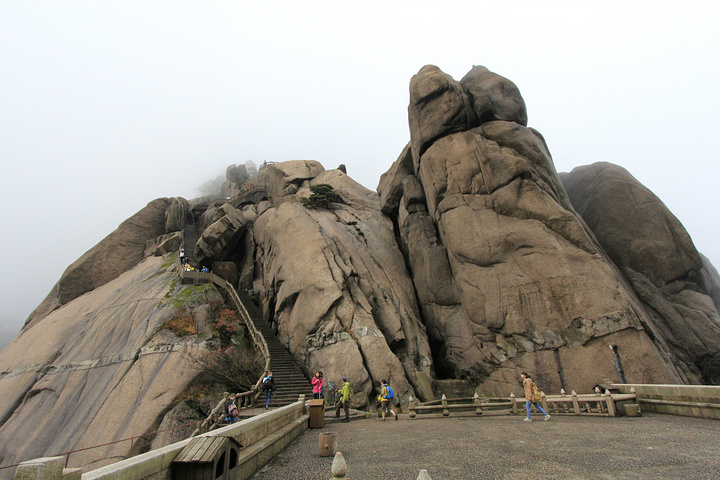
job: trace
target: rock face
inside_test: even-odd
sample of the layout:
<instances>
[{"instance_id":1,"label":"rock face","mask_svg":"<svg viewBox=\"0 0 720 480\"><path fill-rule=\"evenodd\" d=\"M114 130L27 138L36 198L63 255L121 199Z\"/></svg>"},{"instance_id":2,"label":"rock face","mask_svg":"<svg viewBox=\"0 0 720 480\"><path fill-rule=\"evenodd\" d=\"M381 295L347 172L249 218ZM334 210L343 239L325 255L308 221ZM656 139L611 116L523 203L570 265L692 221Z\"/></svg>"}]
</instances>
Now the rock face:
<instances>
[{"instance_id":1,"label":"rock face","mask_svg":"<svg viewBox=\"0 0 720 480\"><path fill-rule=\"evenodd\" d=\"M602 254L581 218L576 214L555 171L546 143L539 133L524 126L527 121L524 104L513 84L479 66L458 83L434 67L425 67L411 80L409 114L411 129L410 153L403 153L377 187L385 203L380 207L394 218L406 253L439 375L472 379L485 393L502 394L514 388L519 370L531 370L550 391L564 388L587 389L602 376L616 377L611 361L598 362L610 342L621 346L630 380L673 382L680 378L643 329L643 310L613 264Z\"/></svg>"},{"instance_id":2,"label":"rock face","mask_svg":"<svg viewBox=\"0 0 720 480\"><path fill-rule=\"evenodd\" d=\"M321 370L329 381L337 381L342 375L352 379L356 403L360 404L372 394L375 382L388 378L400 394L427 397L431 392L424 391L418 376L432 376L432 357L403 258L395 243L392 223L380 212L378 194L369 191L338 170L324 171L315 167L316 176L308 182L303 164L290 166L282 163L270 167L266 174L277 186L272 200L277 206L266 210L255 222L252 233L257 244L254 291L263 299L267 315L275 323L279 338L310 372ZM312 209L302 206L296 199L310 196L309 184L330 184L346 201L329 209Z\"/></svg>"},{"instance_id":3,"label":"rock face","mask_svg":"<svg viewBox=\"0 0 720 480\"><path fill-rule=\"evenodd\" d=\"M222 194L236 199L156 199L69 267L51 293L29 318L20 336L0 353L0 461L6 464L145 433L174 405L181 390L195 378L187 357L212 335L211 318L219 296L188 308L199 334L180 339L159 327L172 312L162 305L185 298L165 272L180 244L201 264L253 294L280 339L309 375L320 369L329 383L345 375L355 388L354 406L372 405L380 380L388 379L402 403L410 396L429 399L439 391L496 395L521 394L518 373L528 370L547 393L573 389L584 393L600 382L619 380L609 345L616 345L629 383L720 383L720 275L698 252L680 223L655 196L619 167L604 163L576 169L559 179L543 136L529 125L524 101L514 83L477 65L459 83L434 66L425 66L411 79L409 112L410 142L382 178L375 194L355 182L342 169L328 170L312 159L263 165L250 182L245 166L229 166ZM130 447L119 445L74 455L70 465L99 466L105 456L126 456ZM306 206L313 185L328 184L343 200L326 208ZM178 405L166 422L181 423L193 413Z\"/></svg>"},{"instance_id":4,"label":"rock face","mask_svg":"<svg viewBox=\"0 0 720 480\"><path fill-rule=\"evenodd\" d=\"M166 330L159 331L161 323L175 310L164 306L165 296L171 292L175 273L166 271L159 257L152 257L114 279L27 326L15 340L0 352L0 459L3 465L101 444L153 431L175 398L197 376L197 372L188 366L188 353L202 348L203 343L195 336L179 339ZM127 456L130 451L130 441L71 454L70 466L83 465L86 471Z\"/></svg>"},{"instance_id":5,"label":"rock face","mask_svg":"<svg viewBox=\"0 0 720 480\"><path fill-rule=\"evenodd\" d=\"M24 328L78 297L112 280L137 265L150 252L164 253L162 248L158 249L148 245L160 237L160 244L168 238L162 236L167 233L182 229L187 215L187 202L183 199L160 198L150 202L147 206L125 221L113 232L68 267L50 293L28 318Z\"/></svg>"},{"instance_id":6,"label":"rock face","mask_svg":"<svg viewBox=\"0 0 720 480\"><path fill-rule=\"evenodd\" d=\"M573 205L589 226L604 249L629 280L653 321L652 327L669 345L674 357L674 362L688 380L694 383L720 383L720 319L715 302L712 297L716 282L712 277L712 266L704 269L703 260L683 226L658 198L621 167L607 163L597 163L589 166L578 167L562 178Z\"/></svg>"}]
</instances>

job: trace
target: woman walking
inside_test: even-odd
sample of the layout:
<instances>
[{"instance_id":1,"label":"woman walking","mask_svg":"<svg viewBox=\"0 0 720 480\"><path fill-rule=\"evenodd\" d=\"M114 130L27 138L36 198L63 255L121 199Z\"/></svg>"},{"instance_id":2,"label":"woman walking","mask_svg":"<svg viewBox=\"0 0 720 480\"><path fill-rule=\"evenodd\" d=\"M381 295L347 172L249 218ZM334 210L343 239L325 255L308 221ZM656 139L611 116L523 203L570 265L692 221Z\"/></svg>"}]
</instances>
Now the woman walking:
<instances>
[{"instance_id":1,"label":"woman walking","mask_svg":"<svg viewBox=\"0 0 720 480\"><path fill-rule=\"evenodd\" d=\"M550 416L538 403L541 399L540 393L538 389L527 372L522 372L520 376L522 380L525 394L527 415L524 421L531 422L530 411L531 404L535 406L544 416L544 421L549 421Z\"/></svg>"}]
</instances>

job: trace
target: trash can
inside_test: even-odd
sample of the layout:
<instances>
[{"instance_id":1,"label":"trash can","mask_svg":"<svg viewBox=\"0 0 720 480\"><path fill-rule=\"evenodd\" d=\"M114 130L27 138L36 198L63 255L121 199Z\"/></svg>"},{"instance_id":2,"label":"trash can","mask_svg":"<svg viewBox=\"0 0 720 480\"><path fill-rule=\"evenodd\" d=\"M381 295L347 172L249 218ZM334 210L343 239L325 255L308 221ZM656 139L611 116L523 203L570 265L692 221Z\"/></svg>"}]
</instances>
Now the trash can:
<instances>
[{"instance_id":1,"label":"trash can","mask_svg":"<svg viewBox=\"0 0 720 480\"><path fill-rule=\"evenodd\" d=\"M330 456L334 456L336 452L338 445L338 434L334 432L328 432L326 433L321 433L319 436L319 455L322 457Z\"/></svg>"},{"instance_id":2,"label":"trash can","mask_svg":"<svg viewBox=\"0 0 720 480\"><path fill-rule=\"evenodd\" d=\"M324 399L314 399L309 401L309 428L324 428Z\"/></svg>"}]
</instances>

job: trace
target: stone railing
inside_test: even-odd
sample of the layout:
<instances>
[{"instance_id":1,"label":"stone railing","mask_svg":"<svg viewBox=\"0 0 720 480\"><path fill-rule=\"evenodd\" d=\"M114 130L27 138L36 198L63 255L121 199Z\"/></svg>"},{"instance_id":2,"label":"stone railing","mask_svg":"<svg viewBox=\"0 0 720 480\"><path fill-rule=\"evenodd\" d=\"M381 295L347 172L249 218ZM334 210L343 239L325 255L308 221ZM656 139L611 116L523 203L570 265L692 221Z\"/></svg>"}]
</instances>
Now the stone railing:
<instances>
[{"instance_id":1,"label":"stone railing","mask_svg":"<svg viewBox=\"0 0 720 480\"><path fill-rule=\"evenodd\" d=\"M634 393L640 406L645 411L659 413L710 419L720 420L720 386L682 385L619 384L613 384L612 387L623 393Z\"/></svg>"},{"instance_id":2,"label":"stone railing","mask_svg":"<svg viewBox=\"0 0 720 480\"><path fill-rule=\"evenodd\" d=\"M178 259L177 265L178 273L182 281L191 280L194 282L203 283L211 282L225 289L235 304L239 313L242 317L255 344L260 350L265 359L265 371L270 371L270 356L267 344L264 337L261 332L257 329L248 312L232 284L224 279L210 272L206 273L195 270L189 271L184 270ZM259 379L255 387L259 389L262 379Z\"/></svg>"},{"instance_id":3,"label":"stone railing","mask_svg":"<svg viewBox=\"0 0 720 480\"><path fill-rule=\"evenodd\" d=\"M635 415L637 410L631 406L637 403L634 393L622 394L612 394L608 391L602 393L597 388L595 394L585 394L579 395L573 391L569 396L562 390L560 395L546 395L542 393L541 405L549 414L586 415L600 415L614 417L620 415ZM444 394L440 400L420 404L410 396L408 407L410 419L416 418L420 414L441 414L446 417L452 413L474 413L479 416L485 411L503 411L516 415L524 412L525 399L516 397L512 394L506 398L483 398L476 394L472 397L448 399Z\"/></svg>"},{"instance_id":4,"label":"stone railing","mask_svg":"<svg viewBox=\"0 0 720 480\"><path fill-rule=\"evenodd\" d=\"M307 429L309 416L306 409L304 396L300 396L297 402L253 417L200 436L205 437L223 436L232 438L242 446L237 460L236 479L245 480ZM172 480L173 461L193 438L190 438L83 474L81 469L64 469L65 457L48 457L23 462L17 467L15 479L54 480Z\"/></svg>"}]
</instances>

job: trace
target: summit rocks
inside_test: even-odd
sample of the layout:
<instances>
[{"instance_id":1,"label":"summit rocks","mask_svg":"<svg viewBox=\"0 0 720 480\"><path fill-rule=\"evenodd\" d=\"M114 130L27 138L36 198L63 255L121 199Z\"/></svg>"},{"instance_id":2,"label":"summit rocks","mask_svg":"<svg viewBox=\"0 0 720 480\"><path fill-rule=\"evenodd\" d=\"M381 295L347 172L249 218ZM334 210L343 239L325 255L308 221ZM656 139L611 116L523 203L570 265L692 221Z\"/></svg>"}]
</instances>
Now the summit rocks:
<instances>
[{"instance_id":1,"label":"summit rocks","mask_svg":"<svg viewBox=\"0 0 720 480\"><path fill-rule=\"evenodd\" d=\"M257 171L245 166L229 166L218 198L154 200L70 266L42 304L32 313L19 337L0 353L0 446L8 436L30 438L35 445L0 452L5 461L45 455L108 439L145 433L149 425L157 425L184 388L197 379L187 371L187 352L206 348L208 325L198 325L199 333L178 339L159 327L170 314L163 306L182 294L173 286L172 253L182 244L197 265L224 271L238 290L248 290L279 339L309 377L320 369L329 384L347 376L355 392L354 407L372 406L381 380L387 378L402 403L410 397L433 400L444 384L489 396L521 395L518 373L528 370L547 393L563 389L584 392L619 377L609 345L621 356L626 380L636 383L720 383L720 275L697 250L679 220L650 192L621 167L605 163L581 167L558 176L545 138L528 124L528 113L518 88L511 81L477 65L458 82L435 66L425 66L409 81L409 142L382 177L375 193L358 184L341 168L329 170L315 160L264 163ZM343 200L320 208L304 206L313 185L328 184ZM210 304L193 306L197 323L208 323ZM61 421L68 410L82 412L94 420L73 416ZM117 446L110 455L128 455Z\"/></svg>"}]
</instances>

